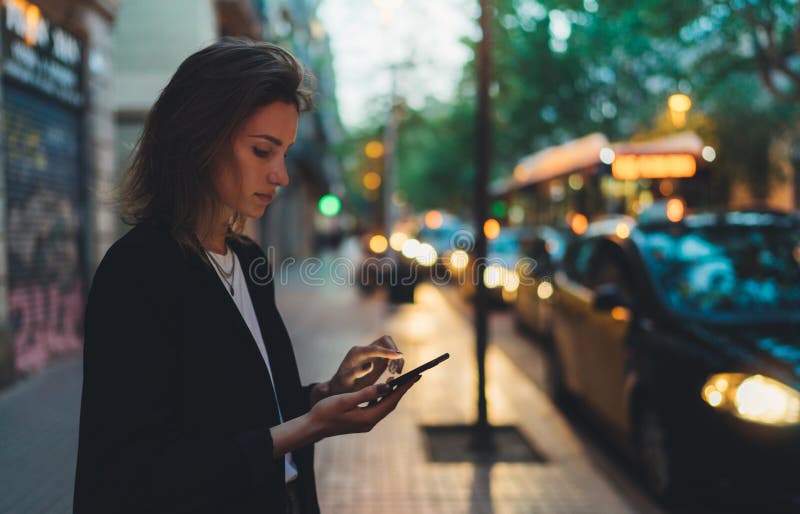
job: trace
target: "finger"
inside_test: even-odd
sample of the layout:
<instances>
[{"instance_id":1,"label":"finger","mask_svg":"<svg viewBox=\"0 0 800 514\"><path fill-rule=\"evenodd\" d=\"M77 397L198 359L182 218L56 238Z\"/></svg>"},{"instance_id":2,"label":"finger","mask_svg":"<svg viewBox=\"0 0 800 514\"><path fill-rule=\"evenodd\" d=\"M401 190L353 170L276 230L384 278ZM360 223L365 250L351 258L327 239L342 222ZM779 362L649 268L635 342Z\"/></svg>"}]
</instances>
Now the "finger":
<instances>
[{"instance_id":1,"label":"finger","mask_svg":"<svg viewBox=\"0 0 800 514\"><path fill-rule=\"evenodd\" d=\"M371 344L377 346L382 346L390 349L399 352L398 348L391 336L385 335ZM389 370L392 373L402 373L404 362L403 358L388 360Z\"/></svg>"},{"instance_id":2,"label":"finger","mask_svg":"<svg viewBox=\"0 0 800 514\"><path fill-rule=\"evenodd\" d=\"M358 353L358 358L364 359L365 358L385 358L391 360L404 358L401 352L373 344L361 347L360 346Z\"/></svg>"},{"instance_id":3,"label":"finger","mask_svg":"<svg viewBox=\"0 0 800 514\"><path fill-rule=\"evenodd\" d=\"M421 377L420 374L416 379L404 384L382 398L380 402L372 408L381 410L380 412L376 412L381 418L387 415L391 411L393 410L404 395Z\"/></svg>"},{"instance_id":4,"label":"finger","mask_svg":"<svg viewBox=\"0 0 800 514\"><path fill-rule=\"evenodd\" d=\"M405 363L404 359L397 359L395 360L389 361L388 368L390 373L401 374Z\"/></svg>"},{"instance_id":5,"label":"finger","mask_svg":"<svg viewBox=\"0 0 800 514\"><path fill-rule=\"evenodd\" d=\"M368 361L353 369L353 378L357 380L367 375L373 371L374 367L374 361Z\"/></svg>"},{"instance_id":6,"label":"finger","mask_svg":"<svg viewBox=\"0 0 800 514\"><path fill-rule=\"evenodd\" d=\"M388 335L384 335L369 344L376 346L381 346L399 352L399 349L391 336Z\"/></svg>"},{"instance_id":7,"label":"finger","mask_svg":"<svg viewBox=\"0 0 800 514\"><path fill-rule=\"evenodd\" d=\"M364 388L352 393L346 393L342 395L350 403L351 407L355 407L362 403L363 403L378 399L382 395L378 385L373 385Z\"/></svg>"},{"instance_id":8,"label":"finger","mask_svg":"<svg viewBox=\"0 0 800 514\"><path fill-rule=\"evenodd\" d=\"M386 382L377 385L377 390L379 397L370 401L366 407L371 407L378 404L380 400L383 396L387 395L393 391L393 387Z\"/></svg>"}]
</instances>

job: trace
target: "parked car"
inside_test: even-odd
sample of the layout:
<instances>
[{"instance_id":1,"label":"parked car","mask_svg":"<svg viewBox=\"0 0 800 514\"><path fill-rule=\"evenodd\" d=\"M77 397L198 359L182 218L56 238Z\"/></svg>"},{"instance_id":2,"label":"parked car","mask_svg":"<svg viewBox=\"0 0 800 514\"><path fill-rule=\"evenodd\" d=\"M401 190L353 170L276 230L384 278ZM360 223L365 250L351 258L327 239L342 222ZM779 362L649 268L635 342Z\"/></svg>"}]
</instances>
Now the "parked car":
<instances>
[{"instance_id":1,"label":"parked car","mask_svg":"<svg viewBox=\"0 0 800 514\"><path fill-rule=\"evenodd\" d=\"M520 245L521 239L530 233L527 229L503 227L497 237L487 241L487 249L486 266L483 273L483 279L488 292L489 300L498 305L504 305L513 302L516 296L520 281L516 266L522 256ZM448 253L445 259L463 297L471 300L474 296L477 279L477 274L472 257L467 257L466 252L454 250Z\"/></svg>"},{"instance_id":2,"label":"parked car","mask_svg":"<svg viewBox=\"0 0 800 514\"><path fill-rule=\"evenodd\" d=\"M568 246L560 271L556 272L553 334L558 376L565 392L581 401L617 439L635 450L648 485L659 498L673 501L688 492L729 483L732 492L768 505L781 501L800 508L797 468L800 457L800 226L796 217L774 213L731 212L690 215L676 222L653 220L642 224L627 218L608 219L590 225L585 234Z\"/></svg>"},{"instance_id":3,"label":"parked car","mask_svg":"<svg viewBox=\"0 0 800 514\"><path fill-rule=\"evenodd\" d=\"M454 215L446 214L441 214L441 222L435 229L423 225L416 237L420 244L416 254L413 258L418 265L430 272L432 278L439 284L447 282L450 278L447 258L452 251L461 247L469 247L474 241L473 231L471 226Z\"/></svg>"},{"instance_id":4,"label":"parked car","mask_svg":"<svg viewBox=\"0 0 800 514\"><path fill-rule=\"evenodd\" d=\"M567 245L575 234L567 228L560 230L547 225L533 228L531 234L520 241L522 255L529 259L518 264L517 271L520 281L516 299L513 303L515 320L518 326L533 333L543 341L549 341L552 334L552 309L553 293L552 278L565 253Z\"/></svg>"}]
</instances>

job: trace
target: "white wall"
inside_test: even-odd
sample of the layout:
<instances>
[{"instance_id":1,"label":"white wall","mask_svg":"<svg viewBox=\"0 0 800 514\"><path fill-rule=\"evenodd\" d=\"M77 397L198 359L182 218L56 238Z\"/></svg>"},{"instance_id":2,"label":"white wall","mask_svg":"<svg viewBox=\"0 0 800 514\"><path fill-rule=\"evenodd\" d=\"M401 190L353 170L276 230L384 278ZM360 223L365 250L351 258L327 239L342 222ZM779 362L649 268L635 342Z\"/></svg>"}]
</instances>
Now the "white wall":
<instances>
[{"instance_id":1,"label":"white wall","mask_svg":"<svg viewBox=\"0 0 800 514\"><path fill-rule=\"evenodd\" d=\"M114 103L117 111L147 111L179 65L188 55L212 42L217 37L217 23L212 0L121 0L113 35L112 49Z\"/></svg>"}]
</instances>

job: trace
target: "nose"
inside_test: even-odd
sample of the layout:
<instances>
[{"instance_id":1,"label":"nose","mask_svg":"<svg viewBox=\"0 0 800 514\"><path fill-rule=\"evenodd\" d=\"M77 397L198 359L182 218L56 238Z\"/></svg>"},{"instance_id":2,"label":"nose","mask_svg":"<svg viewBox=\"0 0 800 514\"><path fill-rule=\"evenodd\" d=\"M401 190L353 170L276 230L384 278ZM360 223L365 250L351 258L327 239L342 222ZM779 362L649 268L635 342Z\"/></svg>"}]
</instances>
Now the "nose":
<instances>
[{"instance_id":1,"label":"nose","mask_svg":"<svg viewBox=\"0 0 800 514\"><path fill-rule=\"evenodd\" d=\"M281 159L279 164L269 173L268 177L270 184L275 184L279 186L284 187L289 184L289 179L285 160Z\"/></svg>"}]
</instances>

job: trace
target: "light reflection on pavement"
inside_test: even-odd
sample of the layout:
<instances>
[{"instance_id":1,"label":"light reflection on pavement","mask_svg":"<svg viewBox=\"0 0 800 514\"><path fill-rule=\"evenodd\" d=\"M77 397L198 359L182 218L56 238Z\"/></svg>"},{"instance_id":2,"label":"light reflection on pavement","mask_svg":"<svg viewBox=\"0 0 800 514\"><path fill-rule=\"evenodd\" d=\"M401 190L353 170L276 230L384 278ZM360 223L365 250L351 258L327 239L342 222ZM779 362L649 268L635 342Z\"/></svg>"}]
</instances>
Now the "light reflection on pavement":
<instances>
[{"instance_id":1,"label":"light reflection on pavement","mask_svg":"<svg viewBox=\"0 0 800 514\"><path fill-rule=\"evenodd\" d=\"M419 424L462 424L474 421L477 396L473 330L468 321L451 307L436 287L425 283L417 288L416 303L393 307L386 305L380 295L363 299L355 288L306 287L295 283L277 290L278 301L293 340L303 383L328 379L345 353L353 344L366 344L384 333L391 335L406 355L407 369L448 351L452 358L425 374L390 416L369 433L343 436L322 441L317 447L317 482L322 509L326 514L347 513L570 513L607 513L658 512L634 509L591 463L584 446L543 393L493 344L487 354L489 417L494 424L515 424L549 460L543 464L500 463L492 466L467 463L449 464L428 463Z\"/></svg>"}]
</instances>

